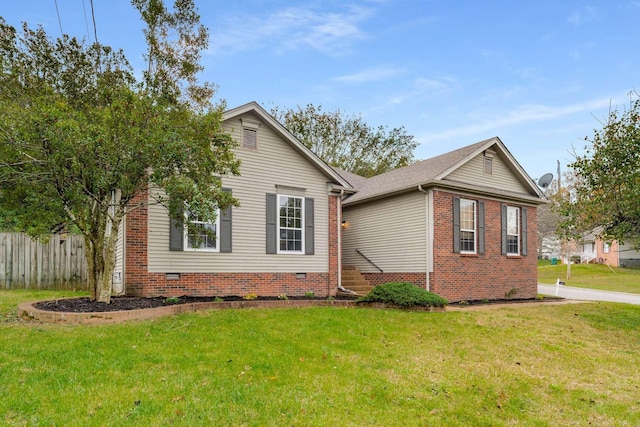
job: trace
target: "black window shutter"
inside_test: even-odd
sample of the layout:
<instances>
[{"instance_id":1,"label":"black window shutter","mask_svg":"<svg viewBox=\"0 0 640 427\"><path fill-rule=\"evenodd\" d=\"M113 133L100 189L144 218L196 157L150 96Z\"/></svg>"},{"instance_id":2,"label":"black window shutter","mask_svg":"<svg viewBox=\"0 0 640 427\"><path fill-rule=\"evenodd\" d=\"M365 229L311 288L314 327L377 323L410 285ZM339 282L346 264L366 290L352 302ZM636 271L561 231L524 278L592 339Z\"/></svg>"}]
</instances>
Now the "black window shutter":
<instances>
[{"instance_id":1,"label":"black window shutter","mask_svg":"<svg viewBox=\"0 0 640 427\"><path fill-rule=\"evenodd\" d=\"M266 196L266 254L273 254L277 253L277 217L278 219L277 210L277 194L267 193Z\"/></svg>"},{"instance_id":2,"label":"black window shutter","mask_svg":"<svg viewBox=\"0 0 640 427\"><path fill-rule=\"evenodd\" d=\"M314 198L305 198L305 216L304 220L305 226L305 255L314 255Z\"/></svg>"},{"instance_id":3,"label":"black window shutter","mask_svg":"<svg viewBox=\"0 0 640 427\"><path fill-rule=\"evenodd\" d=\"M501 209L501 233L502 247L501 254L506 256L507 252L507 206L504 204L502 204Z\"/></svg>"},{"instance_id":4,"label":"black window shutter","mask_svg":"<svg viewBox=\"0 0 640 427\"><path fill-rule=\"evenodd\" d=\"M527 210L526 208L522 208L522 223L521 227L522 239L522 253L523 257L528 255L527 244L528 243L527 232L528 225L527 220Z\"/></svg>"},{"instance_id":5,"label":"black window shutter","mask_svg":"<svg viewBox=\"0 0 640 427\"><path fill-rule=\"evenodd\" d=\"M460 198L455 197L453 200L453 253L461 253L460 246Z\"/></svg>"},{"instance_id":6,"label":"black window shutter","mask_svg":"<svg viewBox=\"0 0 640 427\"><path fill-rule=\"evenodd\" d=\"M232 207L228 206L227 208L221 211L220 216L220 240L219 238L220 246L220 252L225 253L232 253ZM223 191L230 193L232 192L231 189L223 188Z\"/></svg>"},{"instance_id":7,"label":"black window shutter","mask_svg":"<svg viewBox=\"0 0 640 427\"><path fill-rule=\"evenodd\" d=\"M485 254L485 219L484 202L480 201L478 203L478 254Z\"/></svg>"},{"instance_id":8,"label":"black window shutter","mask_svg":"<svg viewBox=\"0 0 640 427\"><path fill-rule=\"evenodd\" d=\"M170 218L170 234L169 251L184 251L184 223L173 218ZM183 214L183 209L179 209L179 215L182 216Z\"/></svg>"}]
</instances>

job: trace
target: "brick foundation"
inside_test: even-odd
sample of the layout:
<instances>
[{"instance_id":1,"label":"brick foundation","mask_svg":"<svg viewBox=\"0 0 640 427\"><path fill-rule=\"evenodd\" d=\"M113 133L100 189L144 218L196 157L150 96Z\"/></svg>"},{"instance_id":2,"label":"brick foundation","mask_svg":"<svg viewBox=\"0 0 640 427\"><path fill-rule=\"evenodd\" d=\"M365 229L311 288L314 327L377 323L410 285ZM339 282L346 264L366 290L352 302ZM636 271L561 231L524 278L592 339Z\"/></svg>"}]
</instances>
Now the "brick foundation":
<instances>
[{"instance_id":1,"label":"brick foundation","mask_svg":"<svg viewBox=\"0 0 640 427\"><path fill-rule=\"evenodd\" d=\"M328 230L329 240L328 273L276 273L270 272L248 273L227 272L209 273L179 273L179 277L173 274L148 272L147 242L148 234L148 212L146 207L134 210L128 214L126 222L126 261L125 278L126 294L130 296L222 296L256 294L260 296L277 296L283 294L290 296L302 296L311 291L318 297L336 296L338 279L338 220L339 198L335 196L328 196L329 208ZM146 193L133 200L132 204L145 201ZM317 224L322 224L321 218L316 218Z\"/></svg>"},{"instance_id":2,"label":"brick foundation","mask_svg":"<svg viewBox=\"0 0 640 427\"><path fill-rule=\"evenodd\" d=\"M193 296L244 296L248 294L255 294L261 296L277 296L284 293L288 296L303 296L307 292L312 292L319 297L335 296L337 287L329 289L327 285L329 281L327 273L306 273L306 277L299 279L295 273L181 273L179 279L167 279L166 273L148 273L134 281L133 277L127 276L126 295L147 297L152 296L180 296L184 295Z\"/></svg>"}]
</instances>

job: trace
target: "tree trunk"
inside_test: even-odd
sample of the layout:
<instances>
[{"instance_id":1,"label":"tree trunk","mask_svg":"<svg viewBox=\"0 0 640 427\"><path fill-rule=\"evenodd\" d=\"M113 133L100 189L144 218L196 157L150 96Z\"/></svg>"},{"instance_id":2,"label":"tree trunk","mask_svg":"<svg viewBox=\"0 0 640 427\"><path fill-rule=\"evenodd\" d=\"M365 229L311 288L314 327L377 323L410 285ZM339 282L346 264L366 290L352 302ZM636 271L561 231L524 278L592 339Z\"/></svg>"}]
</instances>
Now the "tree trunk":
<instances>
[{"instance_id":1,"label":"tree trunk","mask_svg":"<svg viewBox=\"0 0 640 427\"><path fill-rule=\"evenodd\" d=\"M89 287L91 292L90 299L110 304L112 291L112 279L115 266L115 251L119 229L123 215L119 213L113 217L109 231L104 227L96 226L97 230L89 237L85 236L85 241L87 248L86 255L88 270Z\"/></svg>"}]
</instances>

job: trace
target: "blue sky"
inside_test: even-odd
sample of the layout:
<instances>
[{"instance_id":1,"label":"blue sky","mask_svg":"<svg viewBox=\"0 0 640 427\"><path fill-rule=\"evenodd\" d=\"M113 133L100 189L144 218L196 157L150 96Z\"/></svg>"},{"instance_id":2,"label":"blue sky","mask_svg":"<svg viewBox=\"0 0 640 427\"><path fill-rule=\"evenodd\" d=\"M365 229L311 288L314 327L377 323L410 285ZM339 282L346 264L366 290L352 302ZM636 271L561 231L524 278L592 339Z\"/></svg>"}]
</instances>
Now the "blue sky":
<instances>
[{"instance_id":1,"label":"blue sky","mask_svg":"<svg viewBox=\"0 0 640 427\"><path fill-rule=\"evenodd\" d=\"M574 149L582 154L586 137L602 126L611 106L622 109L628 104L630 92L639 88L640 47L640 1L555 1L341 0L318 1L250 0L196 0L204 23L211 31L210 50L203 56L204 79L219 84L218 98L225 99L229 108L254 100L269 110L274 106L289 108L310 103L350 114L360 114L369 125L403 126L420 144L415 153L418 159L430 157L498 135L527 172L534 178L556 170L556 159L564 166L572 160ZM26 20L31 26L42 24L51 36L60 36L60 25L65 33L94 39L89 0L57 0L60 22L56 13L55 0L4 1L0 13L12 26ZM134 66L141 67L144 48L141 22L128 0L94 0L96 26L99 42L123 49Z\"/></svg>"}]
</instances>

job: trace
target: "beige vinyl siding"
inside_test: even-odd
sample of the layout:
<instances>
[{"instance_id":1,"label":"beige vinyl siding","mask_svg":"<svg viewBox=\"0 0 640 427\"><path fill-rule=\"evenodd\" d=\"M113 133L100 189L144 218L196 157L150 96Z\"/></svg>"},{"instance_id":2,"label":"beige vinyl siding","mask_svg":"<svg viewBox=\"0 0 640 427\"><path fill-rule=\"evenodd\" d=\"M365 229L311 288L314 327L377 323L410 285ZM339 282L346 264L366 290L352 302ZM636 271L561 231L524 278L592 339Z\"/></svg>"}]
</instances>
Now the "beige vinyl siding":
<instances>
[{"instance_id":1,"label":"beige vinyl siding","mask_svg":"<svg viewBox=\"0 0 640 427\"><path fill-rule=\"evenodd\" d=\"M528 194L530 191L516 176L508 167L502 158L497 153L493 158L493 175L484 175L484 156L480 154L449 174L444 179L468 184L494 188L500 190L518 193L524 193Z\"/></svg>"},{"instance_id":2,"label":"beige vinyl siding","mask_svg":"<svg viewBox=\"0 0 640 427\"><path fill-rule=\"evenodd\" d=\"M362 252L385 272L417 272L426 270L426 194L417 191L351 207L346 206L343 210L343 219L347 225L343 232L343 252L342 262L344 266L355 266L362 272L379 272L379 270L357 253L356 248Z\"/></svg>"},{"instance_id":3,"label":"beige vinyl siding","mask_svg":"<svg viewBox=\"0 0 640 427\"><path fill-rule=\"evenodd\" d=\"M618 254L619 259L629 259L640 260L640 251L634 248L634 245L630 243L626 243L622 245L619 245L618 250L619 256Z\"/></svg>"},{"instance_id":4,"label":"beige vinyl siding","mask_svg":"<svg viewBox=\"0 0 640 427\"><path fill-rule=\"evenodd\" d=\"M113 289L114 293L121 293L124 289L123 283L124 277L124 233L126 225L126 216L121 223L118 232L118 236L115 249L115 261L113 283ZM119 281L117 278L119 274Z\"/></svg>"},{"instance_id":5,"label":"beige vinyl siding","mask_svg":"<svg viewBox=\"0 0 640 427\"><path fill-rule=\"evenodd\" d=\"M327 178L286 142L282 141L264 122L258 128L257 149L236 149L236 157L242 161L240 170L241 176L222 177L223 187L230 188L241 206L232 210L232 253L193 251L178 252L169 250L169 221L166 210L159 206L149 206L149 272L328 272L328 195ZM293 188L298 194L304 190L304 196L314 198L315 234L315 255L293 254L266 254L266 193L287 194L286 187ZM240 119L225 122L226 128L236 140L240 140L243 128Z\"/></svg>"}]
</instances>

